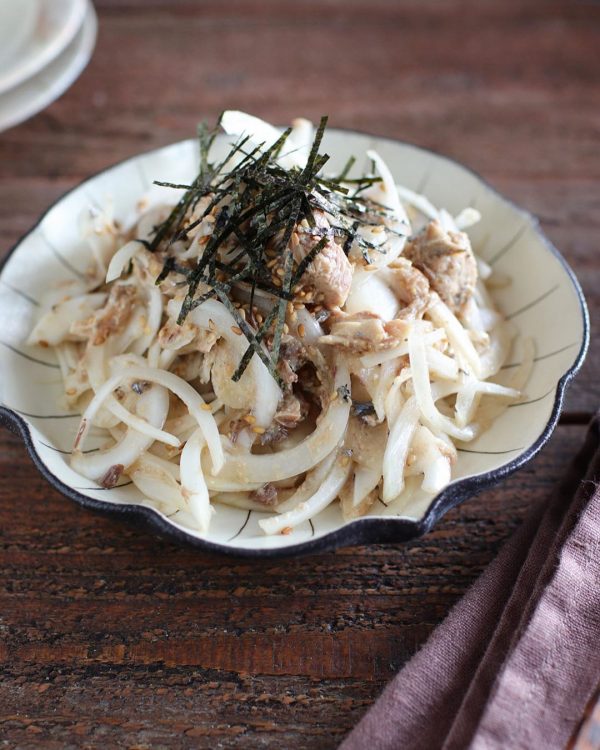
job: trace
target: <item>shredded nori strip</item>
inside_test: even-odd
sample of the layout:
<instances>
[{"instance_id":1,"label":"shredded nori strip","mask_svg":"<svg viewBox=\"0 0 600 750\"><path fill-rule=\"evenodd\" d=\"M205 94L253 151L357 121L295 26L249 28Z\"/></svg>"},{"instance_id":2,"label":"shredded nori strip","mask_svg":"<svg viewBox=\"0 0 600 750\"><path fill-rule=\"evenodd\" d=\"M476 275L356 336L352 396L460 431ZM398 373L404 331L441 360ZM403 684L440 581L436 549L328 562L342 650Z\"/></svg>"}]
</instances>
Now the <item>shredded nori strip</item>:
<instances>
[{"instance_id":1,"label":"shredded nori strip","mask_svg":"<svg viewBox=\"0 0 600 750\"><path fill-rule=\"evenodd\" d=\"M324 236L309 252L301 261L296 270L292 279L292 288L298 283L310 265L328 242L328 237Z\"/></svg>"},{"instance_id":2,"label":"shredded nori strip","mask_svg":"<svg viewBox=\"0 0 600 750\"><path fill-rule=\"evenodd\" d=\"M330 157L319 152L328 117L322 117L318 127L304 168L285 169L277 161L291 132L290 127L267 149L264 144L245 150L249 136L238 139L219 163L213 164L209 158L219 125L211 129L205 123L198 127L199 150L199 173L190 184L158 181L154 184L185 191L164 222L156 227L151 242L142 241L147 250L164 253L163 267L155 282L159 284L171 273L183 274L187 291L178 320L182 324L189 312L207 300L216 297L227 307L249 344L232 378L237 382L256 352L277 382L282 384L277 368L288 303L294 299L294 289L310 265L331 238L337 238L347 254L355 239L366 258L373 245L357 235L357 228L366 216L385 213L386 209L358 197L360 192L380 179L376 177L346 178L355 161L352 157L337 178L325 178L318 175ZM189 233L218 208L216 222L200 256L193 266L181 265L167 252L175 241L188 239ZM252 313L256 289L273 296L273 306L260 327L256 329L240 314L231 297L236 284L250 286L250 320L254 321ZM299 264L295 261L290 244L293 231L312 235L317 241ZM324 229L317 226L314 210L325 211L336 219L336 225ZM266 265L274 257L283 273L280 286L272 280L273 264ZM209 201L199 216L196 208L202 197ZM343 398L349 398L349 392L338 389ZM351 196L348 184L354 187ZM237 163L230 167L235 156Z\"/></svg>"}]
</instances>

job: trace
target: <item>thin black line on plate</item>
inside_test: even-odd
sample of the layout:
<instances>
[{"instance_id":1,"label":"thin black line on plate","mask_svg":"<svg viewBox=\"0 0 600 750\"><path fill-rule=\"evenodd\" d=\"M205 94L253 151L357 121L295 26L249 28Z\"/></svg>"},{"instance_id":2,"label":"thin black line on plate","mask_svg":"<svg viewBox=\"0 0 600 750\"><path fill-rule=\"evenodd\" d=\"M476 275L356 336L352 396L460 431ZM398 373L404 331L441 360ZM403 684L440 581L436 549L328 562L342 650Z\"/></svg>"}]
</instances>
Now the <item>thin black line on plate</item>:
<instances>
[{"instance_id":1,"label":"thin black line on plate","mask_svg":"<svg viewBox=\"0 0 600 750\"><path fill-rule=\"evenodd\" d=\"M422 191L424 190L430 179L432 174L433 169L430 169L426 172L425 172L418 185L415 189L415 193L422 195Z\"/></svg>"},{"instance_id":2,"label":"thin black line on plate","mask_svg":"<svg viewBox=\"0 0 600 750\"><path fill-rule=\"evenodd\" d=\"M493 257L486 261L489 265L493 265L514 246L524 233L530 226L526 221L519 229L512 239L501 248L497 252Z\"/></svg>"},{"instance_id":3,"label":"thin black line on plate","mask_svg":"<svg viewBox=\"0 0 600 750\"><path fill-rule=\"evenodd\" d=\"M57 249L48 239L45 234L41 233L41 237L53 253L59 262L76 277L83 281L88 281L85 275L73 266Z\"/></svg>"},{"instance_id":4,"label":"thin black line on plate","mask_svg":"<svg viewBox=\"0 0 600 750\"><path fill-rule=\"evenodd\" d=\"M384 502L381 498L381 497L378 496L377 499L383 506L387 508L388 506L388 504Z\"/></svg>"},{"instance_id":5,"label":"thin black line on plate","mask_svg":"<svg viewBox=\"0 0 600 750\"><path fill-rule=\"evenodd\" d=\"M561 285L557 284L545 292L537 298L515 311L507 315L505 319L508 320L512 319L524 312L532 308L540 302L545 299L558 289Z\"/></svg>"},{"instance_id":6,"label":"thin black line on plate","mask_svg":"<svg viewBox=\"0 0 600 750\"><path fill-rule=\"evenodd\" d=\"M23 352L9 344L5 342L0 340L0 343L8 349L24 358L25 359L34 363L47 367L55 369L60 369L59 365L55 363L51 363L43 360L38 359L27 354Z\"/></svg>"},{"instance_id":7,"label":"thin black line on plate","mask_svg":"<svg viewBox=\"0 0 600 750\"><path fill-rule=\"evenodd\" d=\"M58 453L65 455L72 455L72 450L66 450L60 449L45 442L40 440L39 443L52 450ZM87 449L81 452L84 454L87 454L96 452L100 450L99 448L95 448L91 449Z\"/></svg>"},{"instance_id":8,"label":"thin black line on plate","mask_svg":"<svg viewBox=\"0 0 600 750\"><path fill-rule=\"evenodd\" d=\"M536 398L526 401L509 404L508 408L513 408L517 407L536 403L544 399L550 395L553 394L555 389L551 389L546 393Z\"/></svg>"},{"instance_id":9,"label":"thin black line on plate","mask_svg":"<svg viewBox=\"0 0 600 750\"><path fill-rule=\"evenodd\" d=\"M32 297L26 293L7 282L3 279L0 279L0 282L12 291L23 298L29 302L33 305L39 307L40 303Z\"/></svg>"},{"instance_id":10,"label":"thin black line on plate","mask_svg":"<svg viewBox=\"0 0 600 750\"><path fill-rule=\"evenodd\" d=\"M181 512L180 509L177 509L176 511L170 514L166 515L166 518L170 518L169 519L174 517L179 513Z\"/></svg>"},{"instance_id":11,"label":"thin black line on plate","mask_svg":"<svg viewBox=\"0 0 600 750\"><path fill-rule=\"evenodd\" d=\"M248 510L246 518L243 524L236 534L235 534L230 538L226 542L230 542L237 538L243 531L246 527L249 521L250 517L252 513L252 510Z\"/></svg>"},{"instance_id":12,"label":"thin black line on plate","mask_svg":"<svg viewBox=\"0 0 600 750\"><path fill-rule=\"evenodd\" d=\"M538 362L544 360L561 353L574 346L580 345L580 341L576 341L559 349L544 355L539 356L534 358L533 362ZM523 362L512 363L506 364L501 367L501 370L513 368L521 365Z\"/></svg>"},{"instance_id":13,"label":"thin black line on plate","mask_svg":"<svg viewBox=\"0 0 600 750\"><path fill-rule=\"evenodd\" d=\"M89 193L85 193L85 195L87 199L92 206L96 211L101 212L103 211L102 206L98 202L94 196Z\"/></svg>"},{"instance_id":14,"label":"thin black line on plate","mask_svg":"<svg viewBox=\"0 0 600 750\"><path fill-rule=\"evenodd\" d=\"M525 449L522 446L517 448L498 451L475 450L471 449L457 448L458 452L475 454L488 455L500 455L520 451Z\"/></svg>"},{"instance_id":15,"label":"thin black line on plate","mask_svg":"<svg viewBox=\"0 0 600 750\"><path fill-rule=\"evenodd\" d=\"M6 405L6 408L15 412L22 416L30 418L43 419L56 419L77 418L81 418L82 415L78 413L76 414L43 415L35 414L25 412L13 407Z\"/></svg>"},{"instance_id":16,"label":"thin black line on plate","mask_svg":"<svg viewBox=\"0 0 600 750\"><path fill-rule=\"evenodd\" d=\"M142 189L147 190L151 188L152 182L147 176L143 168L140 160L139 159L135 161L136 167L139 175L142 181Z\"/></svg>"},{"instance_id":17,"label":"thin black line on plate","mask_svg":"<svg viewBox=\"0 0 600 750\"><path fill-rule=\"evenodd\" d=\"M89 491L93 490L104 491L108 491L128 486L133 484L133 481L130 481L110 487L73 487L73 489L80 491Z\"/></svg>"},{"instance_id":18,"label":"thin black line on plate","mask_svg":"<svg viewBox=\"0 0 600 750\"><path fill-rule=\"evenodd\" d=\"M309 523L311 528L311 537L314 537L315 533L315 530L312 519L309 519Z\"/></svg>"}]
</instances>

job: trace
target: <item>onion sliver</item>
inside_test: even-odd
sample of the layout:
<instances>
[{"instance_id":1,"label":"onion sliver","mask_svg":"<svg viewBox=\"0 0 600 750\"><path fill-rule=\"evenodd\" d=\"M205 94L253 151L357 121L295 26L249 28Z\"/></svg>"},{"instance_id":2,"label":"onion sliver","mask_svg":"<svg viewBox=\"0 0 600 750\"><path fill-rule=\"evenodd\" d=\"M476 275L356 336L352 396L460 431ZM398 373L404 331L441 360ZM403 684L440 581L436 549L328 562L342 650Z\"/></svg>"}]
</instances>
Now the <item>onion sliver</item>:
<instances>
[{"instance_id":1,"label":"onion sliver","mask_svg":"<svg viewBox=\"0 0 600 750\"><path fill-rule=\"evenodd\" d=\"M345 456L337 459L332 469L315 493L305 501L301 502L293 509L272 518L259 520L259 524L265 533L270 535L278 533L287 528L292 528L313 517L330 504L338 495L346 481L351 469L351 461L344 462Z\"/></svg>"},{"instance_id":2,"label":"onion sliver","mask_svg":"<svg viewBox=\"0 0 600 750\"><path fill-rule=\"evenodd\" d=\"M482 369L480 358L468 334L459 321L441 299L435 293L431 295L434 300L429 307L428 312L435 324L445 329L449 340L457 356L462 357L471 368L475 376L480 378Z\"/></svg>"},{"instance_id":3,"label":"onion sliver","mask_svg":"<svg viewBox=\"0 0 600 750\"><path fill-rule=\"evenodd\" d=\"M295 326L295 334L299 336L298 329L300 325L304 325L303 336L304 343L311 345L315 344L324 333L323 329L310 312L304 307L296 311L296 322L291 325Z\"/></svg>"},{"instance_id":4,"label":"onion sliver","mask_svg":"<svg viewBox=\"0 0 600 750\"><path fill-rule=\"evenodd\" d=\"M384 455L383 464L383 502L389 502L399 495L404 486L404 469L410 444L417 426L419 415L419 409L415 398L411 397L405 403L391 429Z\"/></svg>"},{"instance_id":5,"label":"onion sliver","mask_svg":"<svg viewBox=\"0 0 600 750\"><path fill-rule=\"evenodd\" d=\"M331 401L325 413L315 429L309 436L293 448L270 454L257 455L251 454L237 456L228 454L226 463L218 478L224 480L229 480L240 483L256 482L260 484L282 480L310 470L336 448L343 436L347 426L351 404L350 399L338 398ZM340 360L336 360L334 386L338 389L344 386L350 390L350 379L347 366Z\"/></svg>"},{"instance_id":6,"label":"onion sliver","mask_svg":"<svg viewBox=\"0 0 600 750\"><path fill-rule=\"evenodd\" d=\"M294 494L276 508L277 512L284 513L296 507L299 503L304 501L314 494L322 483L331 470L336 458L336 451L332 451L313 471L309 472L303 482L294 493Z\"/></svg>"},{"instance_id":7,"label":"onion sliver","mask_svg":"<svg viewBox=\"0 0 600 750\"><path fill-rule=\"evenodd\" d=\"M361 357L361 363L364 367L369 368L408 354L408 338L406 341L395 348L371 353ZM421 333L422 338L426 344L430 345L446 338L446 335L442 327L433 331L426 333Z\"/></svg>"},{"instance_id":8,"label":"onion sliver","mask_svg":"<svg viewBox=\"0 0 600 750\"><path fill-rule=\"evenodd\" d=\"M422 418L432 430L444 432L457 439L465 441L473 439L474 431L468 427L459 428L453 421L439 412L436 408L431 388L425 346L419 335L413 330L409 335L409 353L414 391Z\"/></svg>"},{"instance_id":9,"label":"onion sliver","mask_svg":"<svg viewBox=\"0 0 600 750\"><path fill-rule=\"evenodd\" d=\"M345 311L351 314L370 312L378 315L385 321L392 320L396 315L400 306L397 297L385 282L375 274L357 267L354 273L350 292L345 305Z\"/></svg>"},{"instance_id":10,"label":"onion sliver","mask_svg":"<svg viewBox=\"0 0 600 750\"><path fill-rule=\"evenodd\" d=\"M451 477L451 460L441 449L443 445L442 441L434 436L432 432L425 426L419 425L415 433L411 446L411 454L414 454L415 460L406 471L406 476L422 474L423 478L421 487L426 493L435 494L449 484Z\"/></svg>"},{"instance_id":11,"label":"onion sliver","mask_svg":"<svg viewBox=\"0 0 600 750\"><path fill-rule=\"evenodd\" d=\"M264 504L251 499L247 492L224 492L213 494L212 499L213 503L220 503L227 506L245 510L249 510L263 512L273 510L273 508L268 507Z\"/></svg>"},{"instance_id":12,"label":"onion sliver","mask_svg":"<svg viewBox=\"0 0 600 750\"><path fill-rule=\"evenodd\" d=\"M110 402L109 407L110 412L122 422L128 426L150 437L154 440L161 442L176 448L179 448L181 444L180 440L175 436L150 424L145 420L129 411L113 397L109 397Z\"/></svg>"},{"instance_id":13,"label":"onion sliver","mask_svg":"<svg viewBox=\"0 0 600 750\"><path fill-rule=\"evenodd\" d=\"M196 521L201 532L206 533L209 527L211 516L214 511L210 505L209 492L203 474L201 463L201 454L205 441L204 435L201 428L198 428L187 441L183 449L180 461L180 470L181 482L184 493L188 500L190 511Z\"/></svg>"},{"instance_id":14,"label":"onion sliver","mask_svg":"<svg viewBox=\"0 0 600 750\"><path fill-rule=\"evenodd\" d=\"M402 200L417 209L422 214L431 220L439 218L439 212L426 197L403 186L396 184L395 186L397 193Z\"/></svg>"},{"instance_id":15,"label":"onion sliver","mask_svg":"<svg viewBox=\"0 0 600 750\"><path fill-rule=\"evenodd\" d=\"M249 343L246 337L237 333L237 323L224 305L216 300L208 300L188 314L188 320L201 327L210 330L216 325L218 332L227 342L240 360L244 355ZM255 396L252 411L258 426L266 428L271 424L277 408L281 394L279 387L258 355L254 352L245 374L249 373L254 382Z\"/></svg>"},{"instance_id":16,"label":"onion sliver","mask_svg":"<svg viewBox=\"0 0 600 750\"><path fill-rule=\"evenodd\" d=\"M148 296L147 309L147 320L143 330L143 335L135 341L131 349L133 353L141 355L145 352L155 339L161 324L163 311L162 296L160 290L155 285L147 289Z\"/></svg>"},{"instance_id":17,"label":"onion sliver","mask_svg":"<svg viewBox=\"0 0 600 750\"><path fill-rule=\"evenodd\" d=\"M75 449L80 446L89 428L91 421L106 399L124 380L131 379L142 380L156 383L163 386L175 394L187 406L188 410L196 420L205 437L212 461L213 470L216 474L221 470L224 464L224 455L217 424L213 415L198 392L186 381L172 373L150 367L134 366L125 368L122 372L108 379L96 393L83 414L75 444Z\"/></svg>"},{"instance_id":18,"label":"onion sliver","mask_svg":"<svg viewBox=\"0 0 600 750\"><path fill-rule=\"evenodd\" d=\"M109 283L121 276L123 270L133 258L143 247L142 243L137 240L132 240L121 247L113 256L108 266L106 277L106 283Z\"/></svg>"},{"instance_id":19,"label":"onion sliver","mask_svg":"<svg viewBox=\"0 0 600 750\"><path fill-rule=\"evenodd\" d=\"M45 345L56 346L69 336L71 324L86 318L103 305L107 297L107 293L94 293L77 296L58 303L40 319L27 339L27 344L37 344L41 342Z\"/></svg>"},{"instance_id":20,"label":"onion sliver","mask_svg":"<svg viewBox=\"0 0 600 750\"><path fill-rule=\"evenodd\" d=\"M357 466L355 470L353 488L353 492L352 505L353 509L358 508L363 501L377 486L381 478L381 471L363 466Z\"/></svg>"},{"instance_id":21,"label":"onion sliver","mask_svg":"<svg viewBox=\"0 0 600 750\"><path fill-rule=\"evenodd\" d=\"M376 202L381 204L393 211L397 220L404 223L408 228L409 224L407 213L401 204L395 182L388 166L379 154L373 150L368 150L366 155L370 159L372 159L382 180L381 182L374 185L367 191L363 191L363 196L367 196Z\"/></svg>"},{"instance_id":22,"label":"onion sliver","mask_svg":"<svg viewBox=\"0 0 600 750\"><path fill-rule=\"evenodd\" d=\"M128 474L136 486L147 498L156 502L162 506L166 506L166 511L185 509L186 503L180 486L169 467L165 466L167 462L146 452L128 469Z\"/></svg>"},{"instance_id":23,"label":"onion sliver","mask_svg":"<svg viewBox=\"0 0 600 750\"><path fill-rule=\"evenodd\" d=\"M114 466L121 466L125 469L135 462L141 455L154 442L154 438L130 428L113 447L92 453L83 454L80 450L74 449L71 458L71 467L77 472L86 477L95 481L101 481ZM146 391L138 398L137 411L138 416L154 427L160 428L164 424L169 408L169 399L168 392L165 388L158 386Z\"/></svg>"}]
</instances>

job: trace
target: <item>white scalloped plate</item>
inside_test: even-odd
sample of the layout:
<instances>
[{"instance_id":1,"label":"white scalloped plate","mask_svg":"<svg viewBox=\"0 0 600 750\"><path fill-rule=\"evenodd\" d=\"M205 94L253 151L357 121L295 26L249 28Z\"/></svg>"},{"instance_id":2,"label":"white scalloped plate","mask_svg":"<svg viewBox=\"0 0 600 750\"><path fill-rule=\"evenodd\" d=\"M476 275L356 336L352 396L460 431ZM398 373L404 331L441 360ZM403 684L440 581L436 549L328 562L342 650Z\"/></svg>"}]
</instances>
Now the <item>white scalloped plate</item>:
<instances>
[{"instance_id":1,"label":"white scalloped plate","mask_svg":"<svg viewBox=\"0 0 600 750\"><path fill-rule=\"evenodd\" d=\"M57 202L11 252L0 274L0 418L21 434L37 466L52 484L82 505L119 514L162 533L206 549L251 556L270 556L320 550L348 543L403 541L426 532L443 513L470 495L498 481L530 460L548 439L558 419L565 387L582 363L588 346L589 326L585 302L576 279L562 257L540 231L534 218L507 201L470 170L440 155L400 142L352 132L329 130L322 146L332 156L331 170L340 169L350 155L362 156L369 147L378 149L399 182L424 193L434 204L456 213L466 205L475 205L484 218L470 233L476 251L493 266L511 277L512 283L494 294L500 309L516 323L521 336L534 338L537 355L524 402L508 409L468 450L460 451L453 483L435 498L421 493L404 509L375 504L370 516L345 524L336 503L289 535L263 536L257 523L262 514L219 506L209 533L203 537L194 528L192 518L181 511L168 519L130 484L106 490L74 472L67 461L79 417L65 413L59 406L62 381L52 352L23 345L36 314L36 301L43 290L83 272L89 261L88 249L78 236L77 217L83 209L113 197L117 218L128 223L141 195L158 191L150 188L152 179L182 182L190 178L198 161L196 141L185 141L129 159L87 180ZM215 146L223 151L226 141L223 137ZM506 366L514 366L519 348Z\"/></svg>"}]
</instances>

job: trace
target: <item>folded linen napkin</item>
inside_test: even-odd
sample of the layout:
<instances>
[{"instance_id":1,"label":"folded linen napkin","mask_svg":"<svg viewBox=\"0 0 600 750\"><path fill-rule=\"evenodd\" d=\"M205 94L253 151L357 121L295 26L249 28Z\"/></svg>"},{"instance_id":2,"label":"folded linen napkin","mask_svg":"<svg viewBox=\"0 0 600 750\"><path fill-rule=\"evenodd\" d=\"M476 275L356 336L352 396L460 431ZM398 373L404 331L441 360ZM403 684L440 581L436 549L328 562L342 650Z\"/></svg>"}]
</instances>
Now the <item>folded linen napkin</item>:
<instances>
[{"instance_id":1,"label":"folded linen napkin","mask_svg":"<svg viewBox=\"0 0 600 750\"><path fill-rule=\"evenodd\" d=\"M565 748L600 680L600 456L600 412L591 423L585 444L548 503L533 509L516 533L417 654L404 667L341 745L340 750L425 750L502 749Z\"/></svg>"}]
</instances>

